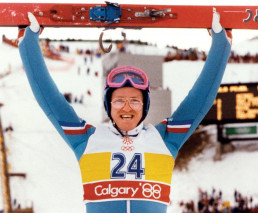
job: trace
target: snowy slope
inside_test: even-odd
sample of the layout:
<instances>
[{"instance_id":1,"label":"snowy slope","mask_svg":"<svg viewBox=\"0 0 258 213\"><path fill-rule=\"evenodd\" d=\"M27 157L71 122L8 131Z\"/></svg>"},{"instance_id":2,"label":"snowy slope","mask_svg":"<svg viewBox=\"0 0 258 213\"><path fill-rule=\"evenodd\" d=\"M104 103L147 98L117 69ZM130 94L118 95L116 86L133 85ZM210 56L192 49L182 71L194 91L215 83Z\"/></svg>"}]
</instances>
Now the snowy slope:
<instances>
[{"instance_id":1,"label":"snowy slope","mask_svg":"<svg viewBox=\"0 0 258 213\"><path fill-rule=\"evenodd\" d=\"M249 40L244 41L234 46L233 46L232 50L241 55L245 55L245 54L249 53L253 55L257 54L258 42L258 37L255 37Z\"/></svg>"},{"instance_id":2,"label":"snowy slope","mask_svg":"<svg viewBox=\"0 0 258 213\"><path fill-rule=\"evenodd\" d=\"M34 99L20 61L17 49L1 44L1 49L5 49L9 53L6 62L13 65L14 57L17 62L18 69L13 70L11 74L0 81L0 102L5 103L1 111L3 126L7 127L11 122L15 131L11 139L6 135L6 141L9 152L8 160L10 165L10 172L23 172L27 174L27 179L25 180L15 177L11 182L12 186L12 198L17 200L22 206L31 205L31 199L36 212L82 212L82 195L80 182L81 182L79 170L75 157L68 147L62 140L40 109ZM102 115L94 112L101 112L102 106L102 84L100 60L96 58L94 60L94 68L91 64L85 65L82 57L74 55L76 62L71 70L62 72L54 70L51 74L55 80L61 92L71 92L79 97L84 92L84 104L73 104L80 117L85 118L87 114L87 121L95 125L101 122ZM55 62L50 60L46 60L48 67L63 67L67 62ZM79 77L77 70L78 66L85 70ZM91 67L91 73L86 76L86 68ZM92 92L92 96L87 96L87 92L90 88ZM1 51L1 58L5 58L5 54ZM97 77L95 75L95 70L101 74ZM63 204L71 204L70 208ZM69 200L75 200L70 202Z\"/></svg>"},{"instance_id":3,"label":"snowy slope","mask_svg":"<svg viewBox=\"0 0 258 213\"><path fill-rule=\"evenodd\" d=\"M10 172L23 172L27 174L27 179L13 178L11 182L12 188L12 195L23 207L30 206L32 201L36 213L69 213L74 212L79 213L85 211L82 202L82 194L79 170L75 157L68 147L57 133L40 109L34 99L31 92L18 55L18 50L0 43L1 73L9 69L11 63L12 70L11 74L4 78L0 79L0 102L4 103L1 113L4 128L12 123L14 130L12 138L5 134L6 143L8 150L8 160L10 167ZM225 154L222 161L214 162L213 157L215 153L215 145L211 144L209 148L201 155L191 161L188 171L173 171L172 205L167 212L176 213L180 212L178 203L182 200L187 201L192 200L197 201L199 187L210 192L213 187L223 190L223 199L230 200L233 205L233 198L234 188L243 193L254 197L254 203L258 204L258 193L257 189L258 179L258 153L255 144L252 152L244 149L240 149L230 154ZM75 62L68 70L61 72L57 68L68 66L65 62L54 62L50 60L46 60L48 66L53 68L51 74L62 92L71 92L79 96L83 93L85 97L84 104L73 104L78 114L89 122L95 125L101 122L102 102L102 72L100 59L94 58L94 63L84 64L84 57L73 54ZM186 73L166 74L170 70L181 70L185 67L191 67L191 75L188 70L189 82L177 86L182 88L195 79L203 64L199 62L177 62L164 65L166 78L173 79L177 77L183 79ZM251 80L257 81L258 65L252 65L248 73L253 72ZM178 94L173 100L179 102L181 96L185 96L183 90L187 93L187 88L174 92ZM239 65L227 73L234 73L238 69L246 72L246 67ZM89 76L84 73L87 67L92 71ZM92 97L85 93L92 88ZM74 43L70 50L75 50L78 44ZM78 76L78 66L84 71ZM166 86L172 88L172 83L166 82ZM93 74L96 70L99 74L98 78ZM242 72L242 77L247 75Z\"/></svg>"}]
</instances>

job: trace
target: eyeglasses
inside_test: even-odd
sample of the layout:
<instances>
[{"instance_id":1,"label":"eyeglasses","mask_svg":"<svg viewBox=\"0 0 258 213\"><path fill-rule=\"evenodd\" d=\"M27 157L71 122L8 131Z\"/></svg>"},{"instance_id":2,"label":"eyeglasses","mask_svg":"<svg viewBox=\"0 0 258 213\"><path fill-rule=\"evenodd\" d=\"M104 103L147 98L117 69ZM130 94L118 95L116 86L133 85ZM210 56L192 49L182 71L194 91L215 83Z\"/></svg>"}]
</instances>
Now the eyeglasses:
<instances>
[{"instance_id":1,"label":"eyeglasses","mask_svg":"<svg viewBox=\"0 0 258 213\"><path fill-rule=\"evenodd\" d=\"M143 104L143 103L140 99L136 98L115 98L111 101L112 107L114 107L116 109L120 109L124 107L126 102L127 100L129 104L129 105L133 110L138 111L140 110Z\"/></svg>"},{"instance_id":2,"label":"eyeglasses","mask_svg":"<svg viewBox=\"0 0 258 213\"><path fill-rule=\"evenodd\" d=\"M149 81L147 75L141 69L129 66L126 66L122 67L114 68L108 76L106 82L106 86L117 88L121 87L122 86L128 81L129 81L131 85L135 88L139 89L144 90L149 88Z\"/></svg>"}]
</instances>

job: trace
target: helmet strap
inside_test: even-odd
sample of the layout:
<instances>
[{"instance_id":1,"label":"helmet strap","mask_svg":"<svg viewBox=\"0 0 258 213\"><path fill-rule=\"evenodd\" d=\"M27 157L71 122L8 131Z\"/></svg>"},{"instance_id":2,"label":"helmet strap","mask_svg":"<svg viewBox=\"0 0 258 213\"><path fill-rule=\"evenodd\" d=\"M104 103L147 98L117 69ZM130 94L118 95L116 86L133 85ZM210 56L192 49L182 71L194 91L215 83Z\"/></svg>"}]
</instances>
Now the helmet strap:
<instances>
[{"instance_id":1,"label":"helmet strap","mask_svg":"<svg viewBox=\"0 0 258 213\"><path fill-rule=\"evenodd\" d=\"M116 123L112 120L112 123L114 127L115 127L122 137L126 137L125 136L119 128Z\"/></svg>"}]
</instances>

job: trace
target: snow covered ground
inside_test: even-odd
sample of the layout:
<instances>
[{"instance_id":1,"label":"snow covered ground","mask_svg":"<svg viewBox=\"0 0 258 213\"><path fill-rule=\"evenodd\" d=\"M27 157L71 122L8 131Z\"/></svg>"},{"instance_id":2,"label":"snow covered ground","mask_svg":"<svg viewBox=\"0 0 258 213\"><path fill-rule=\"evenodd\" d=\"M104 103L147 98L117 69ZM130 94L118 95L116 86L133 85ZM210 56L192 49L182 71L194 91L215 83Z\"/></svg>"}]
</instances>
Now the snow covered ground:
<instances>
[{"instance_id":1,"label":"snow covered ground","mask_svg":"<svg viewBox=\"0 0 258 213\"><path fill-rule=\"evenodd\" d=\"M26 78L17 49L0 43L0 74L7 72L10 68L12 73L0 80L0 103L4 104L0 111L4 128L11 123L14 129L12 136L5 134L6 145L8 149L9 172L23 172L27 174L27 179L16 177L11 178L12 197L23 207L31 206L32 202L36 213L57 213L86 212L82 202L82 194L80 173L76 158L52 126L38 106L34 99ZM228 200L234 205L233 194L235 189L247 196L253 196L254 203L258 205L258 153L257 146L251 142L242 142L242 145L237 143L238 149L232 153L224 154L221 161L214 162L215 144L213 143L200 155L190 162L188 170L181 171L175 170L173 174L172 203L168 210L169 213L180 213L179 202L193 200L197 203L199 187L210 192L213 187L222 191L224 200ZM75 64L65 71L57 69L67 66L66 62L59 62L46 59L47 66L51 68L51 73L62 93L70 92L79 97L84 94L84 104L72 103L75 109L80 116L95 125L102 121L102 86L103 82L102 75L101 59L94 58L92 64L89 57L86 64L83 57L73 54ZM173 93L178 94L172 98L176 105L180 102L180 98L186 94L190 84L196 77L203 64L202 62L184 62L171 62L164 65L164 79L181 79L177 87L182 88L177 91L173 89L173 81L169 82L165 81L165 87L171 88ZM249 81L258 81L258 64L242 65L229 65L225 77L223 81L228 82L232 78ZM188 83L182 82L186 74L184 67L191 67L191 71L187 70ZM242 147L244 143L249 143L250 151ZM251 45L257 51L258 43ZM90 74L86 75L87 68L91 70ZM91 97L87 93L88 89L92 92ZM79 66L81 74L77 75ZM75 51L75 45L70 49ZM98 76L94 75L97 70ZM167 71L172 69L174 72Z\"/></svg>"}]
</instances>

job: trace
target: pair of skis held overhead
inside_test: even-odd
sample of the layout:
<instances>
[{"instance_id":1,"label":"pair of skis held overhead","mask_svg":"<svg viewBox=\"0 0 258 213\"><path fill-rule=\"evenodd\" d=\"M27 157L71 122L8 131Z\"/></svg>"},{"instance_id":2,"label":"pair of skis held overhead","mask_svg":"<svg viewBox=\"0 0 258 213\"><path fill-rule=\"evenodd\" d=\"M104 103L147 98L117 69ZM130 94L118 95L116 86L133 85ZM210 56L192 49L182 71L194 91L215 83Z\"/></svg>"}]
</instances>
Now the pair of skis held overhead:
<instances>
[{"instance_id":1,"label":"pair of skis held overhead","mask_svg":"<svg viewBox=\"0 0 258 213\"><path fill-rule=\"evenodd\" d=\"M106 4L99 5L93 4L74 4L70 3L66 4L50 3L0 3L0 26L25 26L29 25L29 21L27 17L27 12L31 12L37 19L40 25L47 27L95 27L114 28L118 27L127 28L143 28L147 27L152 28L211 28L212 16L214 10L220 14L222 26L226 29L258 29L258 6L207 6L171 5L149 5L121 4L106 2Z\"/></svg>"},{"instance_id":2,"label":"pair of skis held overhead","mask_svg":"<svg viewBox=\"0 0 258 213\"><path fill-rule=\"evenodd\" d=\"M106 5L82 4L33 3L0 3L0 26L18 26L20 27L29 25L29 21L26 14L30 12L36 17L40 25L46 27L93 27L116 28L118 27L135 29L144 28L211 28L212 19L212 15L215 11L219 13L221 17L221 24L226 29L258 29L258 6L203 6L169 5L137 5L121 4L106 2ZM99 38L100 47L103 52L107 53L111 51L112 43L108 48L104 48L102 40L103 36L103 31Z\"/></svg>"}]
</instances>

